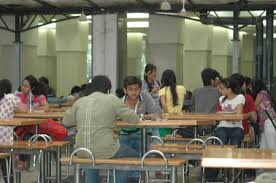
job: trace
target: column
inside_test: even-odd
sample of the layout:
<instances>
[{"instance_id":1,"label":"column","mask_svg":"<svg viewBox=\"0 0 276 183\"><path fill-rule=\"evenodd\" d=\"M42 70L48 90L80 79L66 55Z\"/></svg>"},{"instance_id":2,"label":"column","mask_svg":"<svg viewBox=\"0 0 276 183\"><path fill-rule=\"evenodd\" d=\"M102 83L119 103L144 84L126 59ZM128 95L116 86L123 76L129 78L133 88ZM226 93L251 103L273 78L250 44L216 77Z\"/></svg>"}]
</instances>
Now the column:
<instances>
[{"instance_id":1,"label":"column","mask_svg":"<svg viewBox=\"0 0 276 183\"><path fill-rule=\"evenodd\" d=\"M87 62L88 36L88 25L89 25L88 21L84 22L79 22L78 19L71 20L60 22L56 25L56 46L57 68L57 96L67 95L70 93L70 89L75 85L81 85L88 82L86 77L87 73Z\"/></svg>"},{"instance_id":2,"label":"column","mask_svg":"<svg viewBox=\"0 0 276 183\"><path fill-rule=\"evenodd\" d=\"M105 14L101 15L97 15L93 16L93 45L92 43L93 51L93 75L107 75L111 81L112 85L112 89L114 92L118 85L118 29L118 23L117 25L118 15L116 14Z\"/></svg>"}]
</instances>

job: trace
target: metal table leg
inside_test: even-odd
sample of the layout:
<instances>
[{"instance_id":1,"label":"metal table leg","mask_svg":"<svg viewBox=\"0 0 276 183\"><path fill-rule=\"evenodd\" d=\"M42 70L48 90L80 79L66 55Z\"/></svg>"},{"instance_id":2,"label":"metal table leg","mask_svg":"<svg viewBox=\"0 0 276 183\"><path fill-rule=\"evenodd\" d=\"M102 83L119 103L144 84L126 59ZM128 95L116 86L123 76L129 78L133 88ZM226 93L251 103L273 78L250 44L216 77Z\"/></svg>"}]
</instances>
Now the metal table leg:
<instances>
[{"instance_id":1,"label":"metal table leg","mask_svg":"<svg viewBox=\"0 0 276 183\"><path fill-rule=\"evenodd\" d=\"M79 165L77 164L76 163L74 167L75 177L75 183L79 183L80 179L80 174Z\"/></svg>"},{"instance_id":2,"label":"metal table leg","mask_svg":"<svg viewBox=\"0 0 276 183\"><path fill-rule=\"evenodd\" d=\"M49 179L47 179L47 183L50 183L51 181L50 176L51 178L51 152L47 152L46 155L46 164L47 162L46 170L46 174Z\"/></svg>"},{"instance_id":3,"label":"metal table leg","mask_svg":"<svg viewBox=\"0 0 276 183\"><path fill-rule=\"evenodd\" d=\"M171 170L170 183L176 183L177 181L177 171L176 167L172 167Z\"/></svg>"},{"instance_id":4,"label":"metal table leg","mask_svg":"<svg viewBox=\"0 0 276 183\"><path fill-rule=\"evenodd\" d=\"M198 129L197 131L197 126L195 126L194 129L194 138L197 138L197 133Z\"/></svg>"}]
</instances>

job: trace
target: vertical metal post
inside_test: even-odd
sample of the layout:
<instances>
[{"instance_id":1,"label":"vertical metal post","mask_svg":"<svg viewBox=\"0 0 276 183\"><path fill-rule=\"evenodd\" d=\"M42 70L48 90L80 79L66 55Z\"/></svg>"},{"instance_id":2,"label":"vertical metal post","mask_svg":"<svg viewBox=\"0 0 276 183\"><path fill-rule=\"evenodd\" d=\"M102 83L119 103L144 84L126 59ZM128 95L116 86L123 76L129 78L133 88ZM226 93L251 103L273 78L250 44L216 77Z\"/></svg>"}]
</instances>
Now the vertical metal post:
<instances>
[{"instance_id":1,"label":"vertical metal post","mask_svg":"<svg viewBox=\"0 0 276 183\"><path fill-rule=\"evenodd\" d=\"M21 20L20 16L16 15L15 18L15 43L16 59L16 67L17 73L16 71L17 78L16 76L17 80L17 85L20 86L21 80L21 54L22 50L21 33L21 23L20 19Z\"/></svg>"},{"instance_id":2,"label":"vertical metal post","mask_svg":"<svg viewBox=\"0 0 276 183\"><path fill-rule=\"evenodd\" d=\"M263 35L263 25L262 21L257 21L256 26L256 79L260 80L263 79L263 51L264 53L263 44L263 40L264 42Z\"/></svg>"},{"instance_id":3,"label":"vertical metal post","mask_svg":"<svg viewBox=\"0 0 276 183\"><path fill-rule=\"evenodd\" d=\"M177 183L177 168L176 167L172 167L171 169L170 182L173 183Z\"/></svg>"},{"instance_id":4,"label":"vertical metal post","mask_svg":"<svg viewBox=\"0 0 276 183\"><path fill-rule=\"evenodd\" d=\"M57 183L61 183L61 164L60 160L61 156L61 150L59 146L57 149L56 164L56 181Z\"/></svg>"},{"instance_id":5,"label":"vertical metal post","mask_svg":"<svg viewBox=\"0 0 276 183\"><path fill-rule=\"evenodd\" d=\"M232 73L237 73L239 70L239 66L238 68L239 64L239 29L238 25L239 11L234 11L234 22L235 22L233 26L234 30L233 31L233 45L232 62Z\"/></svg>"},{"instance_id":6,"label":"vertical metal post","mask_svg":"<svg viewBox=\"0 0 276 183\"><path fill-rule=\"evenodd\" d=\"M273 75L273 27L274 11L272 10L267 10L266 27L266 75L267 87L270 92L271 90Z\"/></svg>"},{"instance_id":7,"label":"vertical metal post","mask_svg":"<svg viewBox=\"0 0 276 183\"><path fill-rule=\"evenodd\" d=\"M74 168L75 178L75 183L79 183L80 181L80 173L79 164L75 164Z\"/></svg>"}]
</instances>

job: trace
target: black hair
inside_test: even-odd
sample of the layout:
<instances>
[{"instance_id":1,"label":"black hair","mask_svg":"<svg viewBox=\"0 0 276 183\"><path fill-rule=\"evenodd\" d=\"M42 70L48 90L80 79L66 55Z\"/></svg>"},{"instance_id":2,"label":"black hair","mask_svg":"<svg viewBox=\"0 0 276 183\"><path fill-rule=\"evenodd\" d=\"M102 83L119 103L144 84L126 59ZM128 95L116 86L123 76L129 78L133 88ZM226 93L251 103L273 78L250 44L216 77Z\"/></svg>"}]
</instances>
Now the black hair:
<instances>
[{"instance_id":1,"label":"black hair","mask_svg":"<svg viewBox=\"0 0 276 183\"><path fill-rule=\"evenodd\" d=\"M122 98L125 94L123 89L121 88L117 88L116 91L116 95L118 98Z\"/></svg>"},{"instance_id":2,"label":"black hair","mask_svg":"<svg viewBox=\"0 0 276 183\"><path fill-rule=\"evenodd\" d=\"M3 95L8 94L12 92L12 86L11 82L7 79L4 79L0 80L0 100L5 96Z\"/></svg>"},{"instance_id":3,"label":"black hair","mask_svg":"<svg viewBox=\"0 0 276 183\"><path fill-rule=\"evenodd\" d=\"M134 76L127 76L124 80L124 87L126 90L127 86L128 86L136 84L138 84L140 88L142 87L142 83L140 79Z\"/></svg>"},{"instance_id":4,"label":"black hair","mask_svg":"<svg viewBox=\"0 0 276 183\"><path fill-rule=\"evenodd\" d=\"M248 77L244 77L246 86L247 86L246 91L246 93L252 96L253 98L252 91L252 87L253 83L252 79ZM248 86L251 86L249 89Z\"/></svg>"},{"instance_id":5,"label":"black hair","mask_svg":"<svg viewBox=\"0 0 276 183\"><path fill-rule=\"evenodd\" d=\"M47 78L43 76L42 75L39 79L39 83L40 82L48 86L49 84L49 82L48 78Z\"/></svg>"},{"instance_id":6,"label":"black hair","mask_svg":"<svg viewBox=\"0 0 276 183\"><path fill-rule=\"evenodd\" d=\"M240 88L242 88L245 82L245 80L244 76L238 73L235 73L231 75L230 78L236 80L238 83Z\"/></svg>"},{"instance_id":7,"label":"black hair","mask_svg":"<svg viewBox=\"0 0 276 183\"><path fill-rule=\"evenodd\" d=\"M144 72L144 81L148 84L149 90L148 92L151 92L153 88L151 84L149 82L146 74L149 72L153 72L157 70L156 66L154 64L150 64L150 63L146 65Z\"/></svg>"},{"instance_id":8,"label":"black hair","mask_svg":"<svg viewBox=\"0 0 276 183\"><path fill-rule=\"evenodd\" d=\"M173 70L168 70L170 69L166 70L162 73L161 81L162 85L162 87L170 87L170 89L172 96L173 100L173 104L174 106L178 105L178 97L176 91L176 78L175 74Z\"/></svg>"},{"instance_id":9,"label":"black hair","mask_svg":"<svg viewBox=\"0 0 276 183\"><path fill-rule=\"evenodd\" d=\"M24 80L27 80L29 82L31 91L33 95L37 96L40 95L46 95L44 96L48 95L45 93L47 93L45 85L40 82L32 75L29 75L25 77Z\"/></svg>"},{"instance_id":10,"label":"black hair","mask_svg":"<svg viewBox=\"0 0 276 183\"><path fill-rule=\"evenodd\" d=\"M221 80L221 84L225 86L224 87L228 89L230 88L234 94L239 95L237 94L241 94L240 85L239 87L239 82L236 80L230 77L231 78L225 78ZM227 97L225 96L222 101L222 104L226 99Z\"/></svg>"},{"instance_id":11,"label":"black hair","mask_svg":"<svg viewBox=\"0 0 276 183\"><path fill-rule=\"evenodd\" d=\"M79 93L81 89L79 86L76 85L72 87L70 93L72 95L76 93Z\"/></svg>"},{"instance_id":12,"label":"black hair","mask_svg":"<svg viewBox=\"0 0 276 183\"><path fill-rule=\"evenodd\" d=\"M107 76L103 75L96 75L98 76L94 76L91 83L87 84L85 92L85 96L87 96L95 92L101 92L107 94L108 92L112 87L111 82Z\"/></svg>"},{"instance_id":13,"label":"black hair","mask_svg":"<svg viewBox=\"0 0 276 183\"><path fill-rule=\"evenodd\" d=\"M267 88L267 87L263 81L261 80L255 80L252 86L252 91L253 97L255 100L259 92L263 90L267 91L270 96L270 93Z\"/></svg>"},{"instance_id":14,"label":"black hair","mask_svg":"<svg viewBox=\"0 0 276 183\"><path fill-rule=\"evenodd\" d=\"M202 70L201 75L202 81L204 86L210 86L211 84L211 80L219 79L220 80L223 78L221 77L219 72L214 69L210 68L204 68L206 69Z\"/></svg>"}]
</instances>

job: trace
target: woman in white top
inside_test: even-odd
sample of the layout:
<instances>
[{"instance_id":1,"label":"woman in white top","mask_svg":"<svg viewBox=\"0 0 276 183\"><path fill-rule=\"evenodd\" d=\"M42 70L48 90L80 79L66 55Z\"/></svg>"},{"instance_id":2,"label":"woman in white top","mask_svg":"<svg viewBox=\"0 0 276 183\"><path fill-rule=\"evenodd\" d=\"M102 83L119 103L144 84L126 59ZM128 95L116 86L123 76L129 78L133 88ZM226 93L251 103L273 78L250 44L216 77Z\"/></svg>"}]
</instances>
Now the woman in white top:
<instances>
[{"instance_id":1,"label":"woman in white top","mask_svg":"<svg viewBox=\"0 0 276 183\"><path fill-rule=\"evenodd\" d=\"M230 79L227 78L222 80L218 87L220 92L222 95L219 99L218 113L219 112L226 113L231 113L242 114L243 112L243 107L245 103L245 99L243 95L239 93L241 92L241 89L237 81ZM225 144L237 145L240 146L241 144L242 139L244 138L244 134L243 129L242 120L238 121L220 121L217 128L215 132L215 135Z\"/></svg>"}]
</instances>

